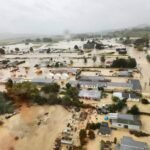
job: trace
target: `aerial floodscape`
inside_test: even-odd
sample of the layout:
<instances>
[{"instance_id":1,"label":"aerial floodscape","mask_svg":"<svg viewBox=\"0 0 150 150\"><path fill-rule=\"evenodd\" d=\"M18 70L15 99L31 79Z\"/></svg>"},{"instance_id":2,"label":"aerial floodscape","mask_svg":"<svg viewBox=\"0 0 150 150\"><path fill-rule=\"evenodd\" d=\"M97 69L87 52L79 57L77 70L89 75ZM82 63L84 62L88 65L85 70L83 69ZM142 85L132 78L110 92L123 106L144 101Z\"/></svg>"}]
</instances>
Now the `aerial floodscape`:
<instances>
[{"instance_id":1,"label":"aerial floodscape","mask_svg":"<svg viewBox=\"0 0 150 150\"><path fill-rule=\"evenodd\" d=\"M0 9L0 17L3 18L0 25L0 150L150 150L150 20L149 16L150 12L150 0L144 0L81 0L28 0L24 1L14 0L6 0L1 2Z\"/></svg>"}]
</instances>

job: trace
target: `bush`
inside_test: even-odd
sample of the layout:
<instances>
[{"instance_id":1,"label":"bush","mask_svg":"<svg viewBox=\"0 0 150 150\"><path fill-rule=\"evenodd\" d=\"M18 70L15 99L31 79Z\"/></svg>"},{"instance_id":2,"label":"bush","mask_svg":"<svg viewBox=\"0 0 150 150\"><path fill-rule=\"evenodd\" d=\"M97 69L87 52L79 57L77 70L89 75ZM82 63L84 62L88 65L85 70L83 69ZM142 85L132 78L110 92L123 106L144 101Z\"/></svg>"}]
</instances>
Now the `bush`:
<instances>
[{"instance_id":1,"label":"bush","mask_svg":"<svg viewBox=\"0 0 150 150\"><path fill-rule=\"evenodd\" d=\"M131 135L132 134L136 136L137 137L146 137L150 136L150 134L140 131L131 130L129 131Z\"/></svg>"},{"instance_id":2,"label":"bush","mask_svg":"<svg viewBox=\"0 0 150 150\"><path fill-rule=\"evenodd\" d=\"M150 55L147 55L146 57L148 62L150 62Z\"/></svg>"},{"instance_id":3,"label":"bush","mask_svg":"<svg viewBox=\"0 0 150 150\"><path fill-rule=\"evenodd\" d=\"M143 104L149 104L149 101L146 99L142 99L141 102Z\"/></svg>"},{"instance_id":4,"label":"bush","mask_svg":"<svg viewBox=\"0 0 150 150\"><path fill-rule=\"evenodd\" d=\"M124 59L122 58L116 58L118 59L114 60L111 66L111 67L116 68L135 68L137 64L135 59L133 58Z\"/></svg>"},{"instance_id":5,"label":"bush","mask_svg":"<svg viewBox=\"0 0 150 150\"><path fill-rule=\"evenodd\" d=\"M86 129L93 130L99 129L100 127L100 123L88 123L86 127Z\"/></svg>"},{"instance_id":6,"label":"bush","mask_svg":"<svg viewBox=\"0 0 150 150\"><path fill-rule=\"evenodd\" d=\"M89 130L88 135L91 140L95 139L95 134L93 130Z\"/></svg>"},{"instance_id":7,"label":"bush","mask_svg":"<svg viewBox=\"0 0 150 150\"><path fill-rule=\"evenodd\" d=\"M117 97L113 96L112 98L113 102L118 102L120 99Z\"/></svg>"},{"instance_id":8,"label":"bush","mask_svg":"<svg viewBox=\"0 0 150 150\"><path fill-rule=\"evenodd\" d=\"M140 114L139 108L135 105L133 105L129 111L127 112L131 114L136 115Z\"/></svg>"},{"instance_id":9,"label":"bush","mask_svg":"<svg viewBox=\"0 0 150 150\"><path fill-rule=\"evenodd\" d=\"M80 143L81 145L85 145L86 143L86 136L87 138L86 130L85 129L81 129L79 133Z\"/></svg>"}]
</instances>

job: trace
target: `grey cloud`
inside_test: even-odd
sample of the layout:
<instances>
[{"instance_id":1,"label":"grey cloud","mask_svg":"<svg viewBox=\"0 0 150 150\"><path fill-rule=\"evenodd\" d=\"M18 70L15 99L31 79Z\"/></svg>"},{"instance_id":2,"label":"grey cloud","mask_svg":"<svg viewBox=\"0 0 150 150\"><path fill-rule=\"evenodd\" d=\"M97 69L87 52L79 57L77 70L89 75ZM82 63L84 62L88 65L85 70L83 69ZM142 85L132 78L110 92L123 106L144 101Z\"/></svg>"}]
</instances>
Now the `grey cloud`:
<instances>
[{"instance_id":1,"label":"grey cloud","mask_svg":"<svg viewBox=\"0 0 150 150\"><path fill-rule=\"evenodd\" d=\"M143 24L150 24L150 16L149 18L150 10L150 0L27 0L23 1L19 0L4 0L6 1L1 0L0 11L0 18L4 18L0 25L0 32L4 32L23 33L34 33L53 34L57 34L62 33L65 29L69 29L72 32L93 32L111 29L127 27Z\"/></svg>"}]
</instances>

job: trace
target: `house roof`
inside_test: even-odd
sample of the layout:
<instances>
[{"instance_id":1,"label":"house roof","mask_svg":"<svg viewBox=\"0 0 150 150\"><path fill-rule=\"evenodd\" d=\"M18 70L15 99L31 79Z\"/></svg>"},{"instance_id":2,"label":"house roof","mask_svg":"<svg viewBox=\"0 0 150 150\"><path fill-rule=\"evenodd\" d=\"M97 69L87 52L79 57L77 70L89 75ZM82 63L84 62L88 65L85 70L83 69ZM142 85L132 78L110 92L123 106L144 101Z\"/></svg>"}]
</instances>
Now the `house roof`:
<instances>
[{"instance_id":1,"label":"house roof","mask_svg":"<svg viewBox=\"0 0 150 150\"><path fill-rule=\"evenodd\" d=\"M131 79L130 78L129 83L132 84L133 90L142 90L142 87L139 80L135 79Z\"/></svg>"},{"instance_id":2,"label":"house roof","mask_svg":"<svg viewBox=\"0 0 150 150\"><path fill-rule=\"evenodd\" d=\"M80 76L79 80L82 81L105 81L105 78L102 76Z\"/></svg>"},{"instance_id":3,"label":"house roof","mask_svg":"<svg viewBox=\"0 0 150 150\"><path fill-rule=\"evenodd\" d=\"M130 137L124 136L121 140L120 146L120 150L148 150L148 146L147 143L136 141L134 140Z\"/></svg>"},{"instance_id":4,"label":"house roof","mask_svg":"<svg viewBox=\"0 0 150 150\"><path fill-rule=\"evenodd\" d=\"M95 90L81 90L79 93L79 97L86 97L96 99L100 99L101 95L101 91Z\"/></svg>"},{"instance_id":5,"label":"house roof","mask_svg":"<svg viewBox=\"0 0 150 150\"><path fill-rule=\"evenodd\" d=\"M141 126L141 121L140 121L138 116L134 115L124 114L118 114L118 116L116 120L114 120L115 122L127 124L137 125Z\"/></svg>"}]
</instances>

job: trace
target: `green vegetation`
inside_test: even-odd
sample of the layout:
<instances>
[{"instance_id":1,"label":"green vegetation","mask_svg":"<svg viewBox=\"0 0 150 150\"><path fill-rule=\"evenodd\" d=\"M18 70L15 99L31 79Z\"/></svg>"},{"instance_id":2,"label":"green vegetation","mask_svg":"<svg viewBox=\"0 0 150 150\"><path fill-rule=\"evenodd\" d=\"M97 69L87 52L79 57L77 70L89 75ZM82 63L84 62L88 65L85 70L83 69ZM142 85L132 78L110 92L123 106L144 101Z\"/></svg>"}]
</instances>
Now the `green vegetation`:
<instances>
[{"instance_id":1,"label":"green vegetation","mask_svg":"<svg viewBox=\"0 0 150 150\"><path fill-rule=\"evenodd\" d=\"M87 141L86 142L87 134L85 129L81 129L79 133L79 137L81 146L85 145Z\"/></svg>"},{"instance_id":2,"label":"green vegetation","mask_svg":"<svg viewBox=\"0 0 150 150\"><path fill-rule=\"evenodd\" d=\"M146 137L150 136L150 134L140 131L131 130L129 131L130 133L131 134L137 137Z\"/></svg>"},{"instance_id":3,"label":"green vegetation","mask_svg":"<svg viewBox=\"0 0 150 150\"><path fill-rule=\"evenodd\" d=\"M143 98L142 100L141 98L141 103L147 105L145 104L149 104L149 101L148 100Z\"/></svg>"},{"instance_id":4,"label":"green vegetation","mask_svg":"<svg viewBox=\"0 0 150 150\"><path fill-rule=\"evenodd\" d=\"M87 123L86 129L91 130L96 130L100 128L100 123Z\"/></svg>"},{"instance_id":5,"label":"green vegetation","mask_svg":"<svg viewBox=\"0 0 150 150\"><path fill-rule=\"evenodd\" d=\"M114 104L109 105L109 108L108 108L110 112L115 113L116 112L120 112L124 109L123 108L127 107L126 100L119 100L119 99L115 97L114 99L113 97L114 101L113 99L114 103Z\"/></svg>"},{"instance_id":6,"label":"green vegetation","mask_svg":"<svg viewBox=\"0 0 150 150\"><path fill-rule=\"evenodd\" d=\"M96 55L95 57L94 55L92 59L94 63L95 63L97 59Z\"/></svg>"},{"instance_id":7,"label":"green vegetation","mask_svg":"<svg viewBox=\"0 0 150 150\"><path fill-rule=\"evenodd\" d=\"M147 55L146 58L149 63L150 61L150 55Z\"/></svg>"},{"instance_id":8,"label":"green vegetation","mask_svg":"<svg viewBox=\"0 0 150 150\"><path fill-rule=\"evenodd\" d=\"M56 104L66 106L73 106L85 108L93 108L92 106L84 104L82 104L84 103L79 101L78 94L79 93L78 88L72 87L68 84L67 85L66 91L63 91L63 97L61 96L60 98L59 94L61 93L62 94L60 91L60 87L59 85L55 83L47 84L43 85L40 89L34 84L30 82L26 82L15 84L13 84L11 80L8 80L7 84L6 82L7 94L15 101L13 102L25 103L23 102L30 103L35 103L39 105L54 105Z\"/></svg>"},{"instance_id":9,"label":"green vegetation","mask_svg":"<svg viewBox=\"0 0 150 150\"><path fill-rule=\"evenodd\" d=\"M135 68L137 64L135 59L134 58L130 58L130 56L128 59L118 58L115 60L113 62L111 66L111 67L116 68Z\"/></svg>"},{"instance_id":10,"label":"green vegetation","mask_svg":"<svg viewBox=\"0 0 150 150\"><path fill-rule=\"evenodd\" d=\"M4 93L0 92L0 114L11 113L15 112L14 111L14 107L15 108L11 100L10 99L6 94L7 93Z\"/></svg>"},{"instance_id":11,"label":"green vegetation","mask_svg":"<svg viewBox=\"0 0 150 150\"><path fill-rule=\"evenodd\" d=\"M134 107L133 105L129 111L128 109L128 113L135 115L139 115L140 113L139 109L135 104Z\"/></svg>"},{"instance_id":12,"label":"green vegetation","mask_svg":"<svg viewBox=\"0 0 150 150\"><path fill-rule=\"evenodd\" d=\"M93 140L94 138L95 140L95 134L93 130L89 130L88 135L89 139Z\"/></svg>"},{"instance_id":13,"label":"green vegetation","mask_svg":"<svg viewBox=\"0 0 150 150\"><path fill-rule=\"evenodd\" d=\"M5 50L2 48L0 48L0 55L4 55L5 54Z\"/></svg>"}]
</instances>

